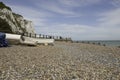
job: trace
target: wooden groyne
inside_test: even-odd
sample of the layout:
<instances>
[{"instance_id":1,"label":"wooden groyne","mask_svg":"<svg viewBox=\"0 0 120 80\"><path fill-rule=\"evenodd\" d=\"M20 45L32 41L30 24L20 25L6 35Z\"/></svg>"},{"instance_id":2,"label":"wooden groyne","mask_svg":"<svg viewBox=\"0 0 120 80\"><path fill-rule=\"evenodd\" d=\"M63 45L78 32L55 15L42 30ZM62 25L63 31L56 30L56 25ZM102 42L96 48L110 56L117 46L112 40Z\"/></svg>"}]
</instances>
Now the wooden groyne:
<instances>
[{"instance_id":1,"label":"wooden groyne","mask_svg":"<svg viewBox=\"0 0 120 80\"><path fill-rule=\"evenodd\" d=\"M72 39L69 37L56 36L46 35L42 34L38 34L26 33L17 33L17 34L28 37L33 38L46 39L54 39L56 41L61 41L72 42Z\"/></svg>"},{"instance_id":2,"label":"wooden groyne","mask_svg":"<svg viewBox=\"0 0 120 80\"><path fill-rule=\"evenodd\" d=\"M80 43L91 44L95 45L106 46L106 44L103 44L99 42L95 42L87 41L72 41L75 43Z\"/></svg>"},{"instance_id":3,"label":"wooden groyne","mask_svg":"<svg viewBox=\"0 0 120 80\"><path fill-rule=\"evenodd\" d=\"M39 34L26 33L22 33L12 34L10 33L5 33L6 35L6 39L10 42L8 43L15 44L21 44L30 45L34 45L34 46L38 44L50 45L48 44L53 45L54 45L55 40L56 41L59 41L72 42L71 38L67 38L66 36L66 38L59 36L54 36Z\"/></svg>"},{"instance_id":4,"label":"wooden groyne","mask_svg":"<svg viewBox=\"0 0 120 80\"><path fill-rule=\"evenodd\" d=\"M16 34L4 33L6 34L6 38L10 44L21 44L30 45L34 45L34 46L38 44L42 44L46 45L51 44L53 45L54 43L54 39L38 38L36 37L25 36L25 35Z\"/></svg>"}]
</instances>

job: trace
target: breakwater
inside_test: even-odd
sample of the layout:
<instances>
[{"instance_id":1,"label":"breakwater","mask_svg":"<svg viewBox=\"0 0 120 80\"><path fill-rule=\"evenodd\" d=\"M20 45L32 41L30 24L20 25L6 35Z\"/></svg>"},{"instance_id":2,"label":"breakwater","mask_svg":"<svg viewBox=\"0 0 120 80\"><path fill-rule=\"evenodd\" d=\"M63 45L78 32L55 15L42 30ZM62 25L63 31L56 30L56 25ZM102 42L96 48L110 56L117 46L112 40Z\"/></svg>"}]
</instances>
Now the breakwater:
<instances>
[{"instance_id":1,"label":"breakwater","mask_svg":"<svg viewBox=\"0 0 120 80\"><path fill-rule=\"evenodd\" d=\"M68 41L72 42L72 39L69 37L56 36L49 35L39 34L26 33L15 33L17 34L28 37L35 38L48 39L54 39L56 41L63 41L70 42Z\"/></svg>"},{"instance_id":2,"label":"breakwater","mask_svg":"<svg viewBox=\"0 0 120 80\"><path fill-rule=\"evenodd\" d=\"M79 40L81 41L74 41L72 42L79 43L84 43L98 45L105 46L116 47L120 47L120 40L85 40L87 41L83 40L85 41Z\"/></svg>"}]
</instances>

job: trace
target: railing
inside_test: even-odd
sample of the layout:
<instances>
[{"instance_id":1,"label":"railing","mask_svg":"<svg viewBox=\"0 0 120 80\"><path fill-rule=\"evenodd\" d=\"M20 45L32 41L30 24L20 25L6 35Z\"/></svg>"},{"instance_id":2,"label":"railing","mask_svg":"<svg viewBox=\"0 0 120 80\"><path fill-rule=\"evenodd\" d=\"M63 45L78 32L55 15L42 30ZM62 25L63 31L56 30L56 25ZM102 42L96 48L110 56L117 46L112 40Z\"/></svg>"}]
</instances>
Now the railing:
<instances>
[{"instance_id":1,"label":"railing","mask_svg":"<svg viewBox=\"0 0 120 80\"><path fill-rule=\"evenodd\" d=\"M61 36L52 36L48 35L38 34L26 33L17 33L17 34L28 37L35 38L48 39L54 39L56 41L72 41L71 38L65 37L67 38L65 38Z\"/></svg>"}]
</instances>

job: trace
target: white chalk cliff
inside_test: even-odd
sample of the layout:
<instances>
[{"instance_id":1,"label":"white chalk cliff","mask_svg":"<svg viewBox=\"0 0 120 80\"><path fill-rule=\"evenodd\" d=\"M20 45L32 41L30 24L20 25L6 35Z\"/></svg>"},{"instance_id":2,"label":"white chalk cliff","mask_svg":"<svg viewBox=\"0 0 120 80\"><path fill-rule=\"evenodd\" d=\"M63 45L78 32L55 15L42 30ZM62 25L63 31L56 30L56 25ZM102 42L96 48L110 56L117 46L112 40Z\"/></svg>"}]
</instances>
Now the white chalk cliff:
<instances>
[{"instance_id":1,"label":"white chalk cliff","mask_svg":"<svg viewBox=\"0 0 120 80\"><path fill-rule=\"evenodd\" d=\"M10 8L1 2L0 3L0 32L16 33L27 33L25 32L30 33L35 33L35 32L32 21L27 20L23 18L24 17L20 15L12 12L11 8Z\"/></svg>"}]
</instances>

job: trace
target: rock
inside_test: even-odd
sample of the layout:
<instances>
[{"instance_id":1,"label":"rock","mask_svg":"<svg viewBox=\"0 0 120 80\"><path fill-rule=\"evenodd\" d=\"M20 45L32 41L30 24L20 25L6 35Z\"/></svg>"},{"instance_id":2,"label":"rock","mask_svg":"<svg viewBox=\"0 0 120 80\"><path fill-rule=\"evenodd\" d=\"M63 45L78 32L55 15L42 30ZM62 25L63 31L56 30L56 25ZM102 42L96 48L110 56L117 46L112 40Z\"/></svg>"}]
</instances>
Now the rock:
<instances>
[{"instance_id":1,"label":"rock","mask_svg":"<svg viewBox=\"0 0 120 80\"><path fill-rule=\"evenodd\" d=\"M33 33L34 34L35 33L32 21L27 20L23 18L24 17L20 15L12 12L11 8L10 8L1 2L0 5L0 32L13 33Z\"/></svg>"}]
</instances>

